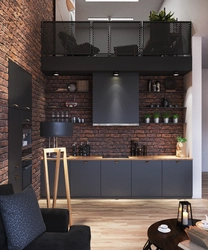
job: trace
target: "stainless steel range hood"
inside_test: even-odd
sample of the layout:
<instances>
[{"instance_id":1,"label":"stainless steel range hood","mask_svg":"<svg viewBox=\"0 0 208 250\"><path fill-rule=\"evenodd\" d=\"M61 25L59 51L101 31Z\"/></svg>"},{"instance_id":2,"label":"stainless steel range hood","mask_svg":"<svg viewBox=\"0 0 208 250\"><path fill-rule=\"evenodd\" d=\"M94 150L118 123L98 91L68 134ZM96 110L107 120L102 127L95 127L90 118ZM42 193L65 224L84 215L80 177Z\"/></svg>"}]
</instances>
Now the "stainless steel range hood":
<instances>
[{"instance_id":1,"label":"stainless steel range hood","mask_svg":"<svg viewBox=\"0 0 208 250\"><path fill-rule=\"evenodd\" d=\"M112 72L97 72L93 74L93 126L139 126L139 74L134 72L120 72L118 77L114 77Z\"/></svg>"}]
</instances>

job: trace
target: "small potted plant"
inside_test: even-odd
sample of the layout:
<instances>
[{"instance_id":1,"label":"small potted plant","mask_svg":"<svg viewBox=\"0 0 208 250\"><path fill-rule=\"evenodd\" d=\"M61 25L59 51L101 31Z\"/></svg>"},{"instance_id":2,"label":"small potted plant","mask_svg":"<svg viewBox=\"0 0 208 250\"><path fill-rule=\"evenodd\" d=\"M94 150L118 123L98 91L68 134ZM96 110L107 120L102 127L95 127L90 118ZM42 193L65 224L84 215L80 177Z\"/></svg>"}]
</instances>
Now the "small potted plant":
<instances>
[{"instance_id":1,"label":"small potted plant","mask_svg":"<svg viewBox=\"0 0 208 250\"><path fill-rule=\"evenodd\" d=\"M164 113L163 115L164 123L169 123L170 114L168 113Z\"/></svg>"},{"instance_id":2,"label":"small potted plant","mask_svg":"<svg viewBox=\"0 0 208 250\"><path fill-rule=\"evenodd\" d=\"M179 157L184 157L186 153L185 151L185 147L184 144L187 140L187 139L181 136L179 136L175 139L177 139L176 150L176 156Z\"/></svg>"},{"instance_id":3,"label":"small potted plant","mask_svg":"<svg viewBox=\"0 0 208 250\"><path fill-rule=\"evenodd\" d=\"M172 115L173 119L173 123L178 123L179 115L178 114L174 114Z\"/></svg>"},{"instance_id":4,"label":"small potted plant","mask_svg":"<svg viewBox=\"0 0 208 250\"><path fill-rule=\"evenodd\" d=\"M159 120L160 114L157 112L153 114L154 120L155 123L159 123Z\"/></svg>"},{"instance_id":5,"label":"small potted plant","mask_svg":"<svg viewBox=\"0 0 208 250\"><path fill-rule=\"evenodd\" d=\"M151 115L149 114L145 114L144 117L145 117L145 121L146 123L150 123L150 119Z\"/></svg>"}]
</instances>

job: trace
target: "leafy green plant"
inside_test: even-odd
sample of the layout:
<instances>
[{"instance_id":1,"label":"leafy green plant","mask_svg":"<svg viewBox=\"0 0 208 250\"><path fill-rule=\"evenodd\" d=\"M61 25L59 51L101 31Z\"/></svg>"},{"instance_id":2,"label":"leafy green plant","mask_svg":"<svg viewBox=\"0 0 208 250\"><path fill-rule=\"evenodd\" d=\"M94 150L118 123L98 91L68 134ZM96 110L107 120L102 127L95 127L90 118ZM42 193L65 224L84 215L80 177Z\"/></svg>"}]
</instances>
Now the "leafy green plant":
<instances>
[{"instance_id":1,"label":"leafy green plant","mask_svg":"<svg viewBox=\"0 0 208 250\"><path fill-rule=\"evenodd\" d=\"M172 115L173 119L178 119L179 117L179 115L178 114L174 114Z\"/></svg>"},{"instance_id":2,"label":"leafy green plant","mask_svg":"<svg viewBox=\"0 0 208 250\"><path fill-rule=\"evenodd\" d=\"M170 113L163 113L163 118L170 118Z\"/></svg>"},{"instance_id":3,"label":"leafy green plant","mask_svg":"<svg viewBox=\"0 0 208 250\"><path fill-rule=\"evenodd\" d=\"M166 14L166 12L165 7L163 11L162 9L159 13L154 12L156 11L151 11L149 16L149 20L152 21L167 21L171 22L172 21L176 21L176 18L173 17L174 13L170 11L170 12Z\"/></svg>"},{"instance_id":4,"label":"leafy green plant","mask_svg":"<svg viewBox=\"0 0 208 250\"><path fill-rule=\"evenodd\" d=\"M144 117L146 118L150 118L151 116L151 114L145 114Z\"/></svg>"},{"instance_id":5,"label":"leafy green plant","mask_svg":"<svg viewBox=\"0 0 208 250\"><path fill-rule=\"evenodd\" d=\"M157 112L153 114L154 119L155 118L159 118L160 117L160 113Z\"/></svg>"},{"instance_id":6,"label":"leafy green plant","mask_svg":"<svg viewBox=\"0 0 208 250\"><path fill-rule=\"evenodd\" d=\"M179 142L183 143L187 141L187 139L182 137L183 136L177 136L177 142Z\"/></svg>"}]
</instances>

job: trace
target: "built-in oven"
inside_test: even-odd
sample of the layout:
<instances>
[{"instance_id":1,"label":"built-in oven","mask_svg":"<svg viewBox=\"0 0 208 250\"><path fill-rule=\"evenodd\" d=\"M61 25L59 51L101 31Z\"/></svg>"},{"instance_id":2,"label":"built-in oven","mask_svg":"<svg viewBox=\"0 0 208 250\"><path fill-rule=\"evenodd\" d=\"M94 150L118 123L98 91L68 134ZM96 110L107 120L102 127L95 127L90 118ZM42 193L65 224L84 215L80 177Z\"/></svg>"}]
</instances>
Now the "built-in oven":
<instances>
[{"instance_id":1,"label":"built-in oven","mask_svg":"<svg viewBox=\"0 0 208 250\"><path fill-rule=\"evenodd\" d=\"M22 124L22 188L23 190L32 183L32 133L31 124L29 123L26 123Z\"/></svg>"}]
</instances>

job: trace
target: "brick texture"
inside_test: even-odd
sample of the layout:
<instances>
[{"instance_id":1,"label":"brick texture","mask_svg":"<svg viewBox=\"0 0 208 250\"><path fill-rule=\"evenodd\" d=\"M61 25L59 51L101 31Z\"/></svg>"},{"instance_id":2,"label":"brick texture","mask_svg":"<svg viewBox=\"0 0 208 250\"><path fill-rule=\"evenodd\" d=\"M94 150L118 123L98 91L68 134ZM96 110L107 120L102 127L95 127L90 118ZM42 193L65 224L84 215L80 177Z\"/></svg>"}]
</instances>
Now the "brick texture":
<instances>
[{"instance_id":1,"label":"brick texture","mask_svg":"<svg viewBox=\"0 0 208 250\"><path fill-rule=\"evenodd\" d=\"M173 105L183 106L184 93L183 90L183 77L177 77L176 79L177 92L166 92L164 84L167 77L163 76L157 76L139 77L139 91L138 95L140 106L140 126L132 127L122 127L117 126L109 127L92 126L92 94L91 90L92 86L92 81L91 77L70 76L66 77L53 77L53 79L49 79L46 88L46 101L47 105L46 110L46 117L48 121L52 121L52 113L56 114L59 113L59 121L61 121L61 115L63 111L63 117L67 111L70 120L72 116L84 118L85 122L84 124L74 124L73 137L59 138L59 146L63 146L67 148L68 154L72 155L72 145L75 141L79 147L81 142L88 140L91 146L91 155L113 154L112 153L119 155L130 155L131 149L131 140L137 142L139 146L146 145L148 155L174 155L175 153L176 137L183 134L184 110L186 109L180 108L179 109L173 108L165 109L161 107L164 96L168 99L169 103ZM172 117L169 124L164 124L161 116L161 124L144 124L144 114L148 112L153 115L154 111L158 111L161 115L165 112L176 113L180 114L179 124L172 124ZM89 80L90 86L89 92L67 92L67 86L71 83L75 83L79 80ZM160 81L161 85L161 93L148 92L148 81L150 78L153 82ZM64 103L67 101L71 102L76 101L78 105L74 108L67 108ZM151 104L155 105L160 104L159 108L148 109ZM57 92L58 89L63 89L63 91ZM46 146L48 146L48 140L46 139ZM151 120L153 123L153 116Z\"/></svg>"},{"instance_id":2,"label":"brick texture","mask_svg":"<svg viewBox=\"0 0 208 250\"><path fill-rule=\"evenodd\" d=\"M40 169L41 148L43 140L39 135L39 122L43 119L45 119L44 109L45 105L45 94L44 92L46 80L40 69L41 65L40 59L41 55L41 21L49 20L53 20L53 0L38 0L34 1L22 0L14 0L10 1L6 0L1 0L0 3L0 184L8 183L8 60L10 59L32 74L33 119L33 130L32 134L33 144L33 186L36 191L37 195L39 195Z\"/></svg>"}]
</instances>

